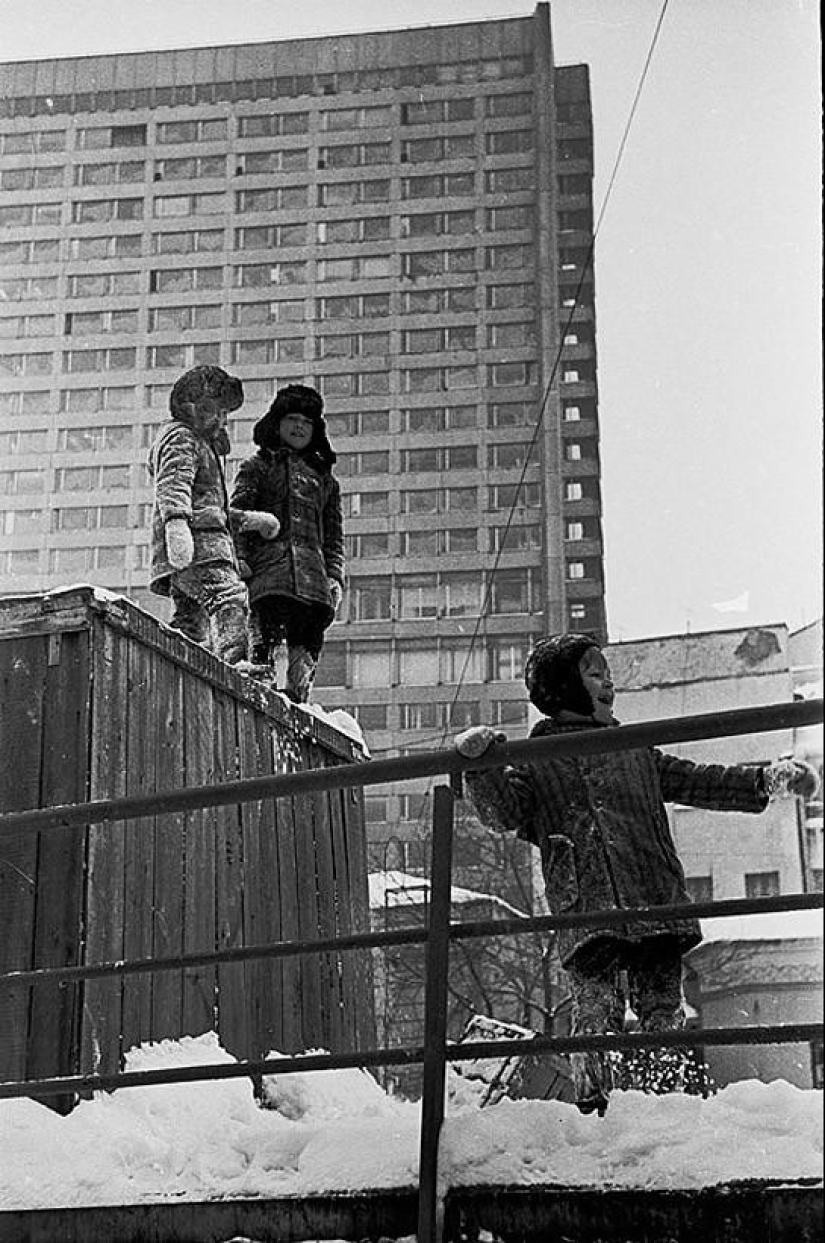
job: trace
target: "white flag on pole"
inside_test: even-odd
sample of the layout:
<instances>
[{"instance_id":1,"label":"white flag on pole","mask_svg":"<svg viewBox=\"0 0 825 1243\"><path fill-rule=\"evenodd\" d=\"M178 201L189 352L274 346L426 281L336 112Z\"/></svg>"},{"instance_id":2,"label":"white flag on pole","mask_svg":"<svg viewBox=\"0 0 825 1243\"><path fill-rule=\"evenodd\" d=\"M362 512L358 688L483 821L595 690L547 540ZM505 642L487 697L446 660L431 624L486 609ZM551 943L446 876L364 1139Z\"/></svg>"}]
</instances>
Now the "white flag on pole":
<instances>
[{"instance_id":1,"label":"white flag on pole","mask_svg":"<svg viewBox=\"0 0 825 1243\"><path fill-rule=\"evenodd\" d=\"M717 611L722 613L735 612L747 612L749 608L749 592L747 590L740 595L734 598L727 600L713 603L712 608Z\"/></svg>"}]
</instances>

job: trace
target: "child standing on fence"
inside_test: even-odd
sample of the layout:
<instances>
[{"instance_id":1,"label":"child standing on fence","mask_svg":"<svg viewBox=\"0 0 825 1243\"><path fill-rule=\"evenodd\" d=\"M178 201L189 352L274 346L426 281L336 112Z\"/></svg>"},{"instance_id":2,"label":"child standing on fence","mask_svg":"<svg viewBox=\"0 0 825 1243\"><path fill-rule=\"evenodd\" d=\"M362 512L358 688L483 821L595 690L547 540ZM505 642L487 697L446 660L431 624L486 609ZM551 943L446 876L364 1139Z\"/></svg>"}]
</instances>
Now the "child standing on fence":
<instances>
[{"instance_id":1,"label":"child standing on fence","mask_svg":"<svg viewBox=\"0 0 825 1243\"><path fill-rule=\"evenodd\" d=\"M169 624L195 642L207 645L231 665L246 659L248 646L248 615L247 590L240 576L233 536L252 529L265 541L277 535L278 522L269 513L230 512L222 461L230 449L227 429L228 414L243 405L242 382L216 366L200 365L184 373L173 385L169 399L170 418L151 446L148 465L154 484L150 586L154 593L172 598L173 613Z\"/></svg>"},{"instance_id":2,"label":"child standing on fence","mask_svg":"<svg viewBox=\"0 0 825 1243\"><path fill-rule=\"evenodd\" d=\"M269 410L253 427L253 440L259 449L241 464L232 493L232 505L240 510L263 510L276 516L281 529L277 538L269 543L254 533L242 536L238 546L240 558L247 563L252 621L252 663L271 670L277 645L285 638L288 649L286 693L295 703L308 701L326 630L332 622L342 599L345 574L341 490L332 470L336 457L327 438L322 396L311 387L293 383L278 390Z\"/></svg>"},{"instance_id":3,"label":"child standing on fence","mask_svg":"<svg viewBox=\"0 0 825 1243\"><path fill-rule=\"evenodd\" d=\"M553 914L598 912L637 907L687 905L690 901L663 803L676 802L711 809L761 813L774 792L813 793L819 781L813 769L794 760L754 766L702 765L649 748L634 750L555 758L515 767L489 768L466 772L468 793L481 819L495 830L511 830L540 849L548 907ZM558 947L573 995L573 1035L620 1033L626 1009L621 973L626 973L628 999L643 1031L680 1030L685 1024L681 992L681 956L701 940L699 921L686 914L653 922L599 925L597 913L592 925L559 930ZM525 679L531 701L544 715L531 730L532 738L615 726L611 672L597 640L590 635L570 633L539 640L526 662ZM611 1058L599 1052L578 1052L571 1056L577 1105L582 1112L604 1112L614 1083ZM460 733L454 742L460 754L477 759L504 736L484 725Z\"/></svg>"}]
</instances>

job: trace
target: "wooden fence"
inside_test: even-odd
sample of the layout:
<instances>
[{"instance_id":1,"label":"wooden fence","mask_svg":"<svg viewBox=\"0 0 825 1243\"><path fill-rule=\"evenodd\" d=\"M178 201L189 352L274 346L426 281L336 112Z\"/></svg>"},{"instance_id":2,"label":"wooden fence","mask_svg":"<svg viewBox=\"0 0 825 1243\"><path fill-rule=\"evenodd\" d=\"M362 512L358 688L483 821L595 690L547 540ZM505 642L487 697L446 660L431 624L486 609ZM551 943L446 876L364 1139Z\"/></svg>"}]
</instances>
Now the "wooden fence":
<instances>
[{"instance_id":1,"label":"wooden fence","mask_svg":"<svg viewBox=\"0 0 825 1243\"><path fill-rule=\"evenodd\" d=\"M298 792L290 797L147 815L131 820L16 832L0 841L0 972L126 960L151 960L281 941L340 937L369 930L365 833L361 788ZM364 760L359 744L321 719L254 684L123 599L84 587L46 595L0 600L0 800L4 812L228 782ZM315 957L234 962L71 982L39 982L0 992L0 1080L120 1070L124 1052L137 1043L215 1030L223 1047L243 1060L317 1047L343 1052L375 1044L370 954L332 951Z\"/></svg>"}]
</instances>

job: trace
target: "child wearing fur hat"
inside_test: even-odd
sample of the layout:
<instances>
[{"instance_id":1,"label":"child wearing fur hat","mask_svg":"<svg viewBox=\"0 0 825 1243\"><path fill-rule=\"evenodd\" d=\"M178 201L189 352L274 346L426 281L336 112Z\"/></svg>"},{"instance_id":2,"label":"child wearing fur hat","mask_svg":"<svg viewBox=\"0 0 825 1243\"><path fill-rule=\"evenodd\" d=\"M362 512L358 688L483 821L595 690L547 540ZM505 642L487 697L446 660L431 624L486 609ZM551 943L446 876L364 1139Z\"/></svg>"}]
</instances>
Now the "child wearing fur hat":
<instances>
[{"instance_id":1,"label":"child wearing fur hat","mask_svg":"<svg viewBox=\"0 0 825 1243\"><path fill-rule=\"evenodd\" d=\"M148 465L154 483L150 591L171 598L174 609L169 624L195 642L208 646L231 665L246 659L248 647L248 609L246 588L241 578L233 538L253 529L264 541L275 537L278 523L269 513L231 512L221 460L230 449L227 431L227 415L243 404L242 382L217 366L201 365L188 370L174 383L169 398L170 419L150 447Z\"/></svg>"},{"instance_id":2,"label":"child wearing fur hat","mask_svg":"<svg viewBox=\"0 0 825 1243\"><path fill-rule=\"evenodd\" d=\"M684 875L669 828L664 802L677 802L710 809L761 813L774 792L813 793L819 782L813 768L795 761L749 766L701 765L648 747L638 750L565 757L512 767L488 768L465 772L468 793L482 821L500 831L513 830L540 850L548 907L553 914L689 904ZM650 923L601 924L559 930L559 957L568 974L573 1002L573 1035L622 1032L625 1010L621 973L626 973L628 998L643 1031L679 1030L685 1025L681 993L681 956L701 940L699 921L686 915ZM613 712L614 689L610 671L598 641L590 635L570 633L540 640L528 657L524 675L531 702L545 715L531 729L531 736L554 735L617 725ZM604 1114L613 1084L612 1059L599 1052L578 1052L571 1057L577 1106L583 1112ZM460 754L476 759L504 736L484 725L459 734L454 742Z\"/></svg>"},{"instance_id":3,"label":"child wearing fur hat","mask_svg":"<svg viewBox=\"0 0 825 1243\"><path fill-rule=\"evenodd\" d=\"M342 512L340 487L332 471L336 457L327 438L322 396L312 387L292 383L278 390L268 411L253 427L253 440L259 449L240 465L232 493L232 506L240 510L263 510L276 516L281 530L275 541L267 542L255 533L244 535L238 545L240 557L249 567L248 583L252 616L252 663L271 669L276 647L285 637L288 649L286 694L297 704L308 701L326 630L331 624L342 599L345 570Z\"/></svg>"}]
</instances>

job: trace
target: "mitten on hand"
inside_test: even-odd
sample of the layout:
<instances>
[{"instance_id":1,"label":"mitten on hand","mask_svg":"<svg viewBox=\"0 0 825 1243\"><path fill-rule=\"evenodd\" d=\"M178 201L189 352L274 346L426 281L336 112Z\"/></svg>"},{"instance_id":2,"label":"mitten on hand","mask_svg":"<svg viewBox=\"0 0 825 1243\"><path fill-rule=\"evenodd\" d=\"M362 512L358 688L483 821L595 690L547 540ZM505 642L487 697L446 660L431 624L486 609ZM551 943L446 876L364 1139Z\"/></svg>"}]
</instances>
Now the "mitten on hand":
<instances>
[{"instance_id":1,"label":"mitten on hand","mask_svg":"<svg viewBox=\"0 0 825 1243\"><path fill-rule=\"evenodd\" d=\"M488 726L478 726L469 728L456 736L454 740L455 749L466 758L477 759L481 757L493 743L506 741L506 736L494 730Z\"/></svg>"},{"instance_id":2,"label":"mitten on hand","mask_svg":"<svg viewBox=\"0 0 825 1243\"><path fill-rule=\"evenodd\" d=\"M280 523L275 515L264 511L247 511L242 520L241 529L243 533L255 533L265 540L274 540L280 532Z\"/></svg>"},{"instance_id":3,"label":"mitten on hand","mask_svg":"<svg viewBox=\"0 0 825 1243\"><path fill-rule=\"evenodd\" d=\"M815 769L804 761L789 759L781 759L766 766L763 771L765 788L769 798L791 795L795 795L805 798L811 798L819 791L819 778Z\"/></svg>"},{"instance_id":4,"label":"mitten on hand","mask_svg":"<svg viewBox=\"0 0 825 1243\"><path fill-rule=\"evenodd\" d=\"M343 588L341 583L335 579L330 579L329 584L330 602L334 612L337 612L343 597Z\"/></svg>"},{"instance_id":5,"label":"mitten on hand","mask_svg":"<svg viewBox=\"0 0 825 1243\"><path fill-rule=\"evenodd\" d=\"M194 555L194 539L188 521L184 518L170 518L165 525L165 536L166 548L169 562L174 569L179 570L187 568L192 562Z\"/></svg>"}]
</instances>

